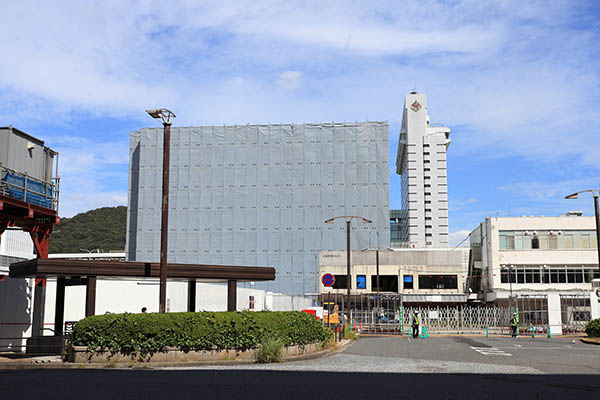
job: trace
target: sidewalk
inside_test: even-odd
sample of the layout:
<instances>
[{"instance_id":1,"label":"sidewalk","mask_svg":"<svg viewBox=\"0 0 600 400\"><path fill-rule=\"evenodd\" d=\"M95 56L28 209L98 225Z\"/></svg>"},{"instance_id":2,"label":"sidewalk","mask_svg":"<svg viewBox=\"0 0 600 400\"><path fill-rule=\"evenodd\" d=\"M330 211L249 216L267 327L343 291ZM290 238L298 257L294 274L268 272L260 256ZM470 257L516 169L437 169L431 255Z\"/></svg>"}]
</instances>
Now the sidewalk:
<instances>
[{"instance_id":1,"label":"sidewalk","mask_svg":"<svg viewBox=\"0 0 600 400\"><path fill-rule=\"evenodd\" d=\"M0 355L0 368L13 366L20 365L28 365L57 363L62 364L62 357L55 355L49 355L35 356L30 354L7 352L2 352Z\"/></svg>"}]
</instances>

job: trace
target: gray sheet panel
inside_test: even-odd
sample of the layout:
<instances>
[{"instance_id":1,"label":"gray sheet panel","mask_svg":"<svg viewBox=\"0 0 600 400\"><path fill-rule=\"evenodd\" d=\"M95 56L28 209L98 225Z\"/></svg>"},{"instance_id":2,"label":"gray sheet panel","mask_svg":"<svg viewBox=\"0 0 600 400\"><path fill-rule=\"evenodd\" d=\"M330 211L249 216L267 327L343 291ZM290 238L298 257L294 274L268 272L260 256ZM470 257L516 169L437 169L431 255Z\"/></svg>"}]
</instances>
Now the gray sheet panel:
<instances>
[{"instance_id":1,"label":"gray sheet panel","mask_svg":"<svg viewBox=\"0 0 600 400\"><path fill-rule=\"evenodd\" d=\"M365 226L359 221L353 221L352 248L389 247L389 200L387 152L387 123L369 123L219 126L172 128L171 198L169 258L179 262L230 263L252 265L274 265L277 271L277 281L259 285L270 290L292 293L316 292L318 282L317 256L319 250L344 250L346 246L345 223L340 220L331 225L322 224L324 220L339 215L361 215L374 220L373 226ZM128 214L128 253L128 258L155 262L159 255L161 171L162 163L162 128L140 130L131 134L129 204L137 207ZM139 161L133 163L136 150Z\"/></svg>"}]
</instances>

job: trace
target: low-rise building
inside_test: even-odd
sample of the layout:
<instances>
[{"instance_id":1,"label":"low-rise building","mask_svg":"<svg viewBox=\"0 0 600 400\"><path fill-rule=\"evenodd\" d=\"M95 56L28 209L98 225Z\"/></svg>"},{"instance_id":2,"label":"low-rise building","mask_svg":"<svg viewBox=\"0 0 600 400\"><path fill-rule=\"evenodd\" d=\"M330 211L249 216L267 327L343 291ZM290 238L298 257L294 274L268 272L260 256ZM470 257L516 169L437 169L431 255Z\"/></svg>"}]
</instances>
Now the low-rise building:
<instances>
[{"instance_id":1,"label":"low-rise building","mask_svg":"<svg viewBox=\"0 0 600 400\"><path fill-rule=\"evenodd\" d=\"M598 259L595 219L578 212L572 212L556 217L534 216L486 218L470 235L471 252L467 285L472 293L471 299L518 309L522 324L543 325L550 326L554 334L581 330L593 315L598 315L597 300L592 291L592 279L600 278Z\"/></svg>"},{"instance_id":2,"label":"low-rise building","mask_svg":"<svg viewBox=\"0 0 600 400\"><path fill-rule=\"evenodd\" d=\"M379 272L379 292L384 296L401 298L404 303L434 304L462 303L466 302L466 298L463 284L464 280L463 249L393 249L395 250L379 251L379 268L376 263L377 257L375 250L359 251L351 251L351 292L353 297L358 297L362 295L371 295L377 293L377 268ZM335 282L330 289L320 281L319 289L320 295L331 294L341 295L347 293L347 262L346 251L322 251L319 255L319 274L321 279L326 274L332 274L335 278Z\"/></svg>"}]
</instances>

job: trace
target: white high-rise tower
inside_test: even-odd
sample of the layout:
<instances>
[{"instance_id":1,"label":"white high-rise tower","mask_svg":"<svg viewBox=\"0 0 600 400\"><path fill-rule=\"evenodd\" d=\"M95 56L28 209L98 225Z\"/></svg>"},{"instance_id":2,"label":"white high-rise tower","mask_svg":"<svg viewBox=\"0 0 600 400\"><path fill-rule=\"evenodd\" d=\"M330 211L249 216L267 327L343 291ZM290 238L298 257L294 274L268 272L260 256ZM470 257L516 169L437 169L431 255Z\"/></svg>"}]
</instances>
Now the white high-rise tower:
<instances>
[{"instance_id":1,"label":"white high-rise tower","mask_svg":"<svg viewBox=\"0 0 600 400\"><path fill-rule=\"evenodd\" d=\"M431 126L427 112L427 98L425 94L417 93L413 91L405 97L396 164L396 171L401 177L402 202L401 225L401 242L404 247L448 247L448 205L446 153L450 142L450 129L442 126Z\"/></svg>"}]
</instances>

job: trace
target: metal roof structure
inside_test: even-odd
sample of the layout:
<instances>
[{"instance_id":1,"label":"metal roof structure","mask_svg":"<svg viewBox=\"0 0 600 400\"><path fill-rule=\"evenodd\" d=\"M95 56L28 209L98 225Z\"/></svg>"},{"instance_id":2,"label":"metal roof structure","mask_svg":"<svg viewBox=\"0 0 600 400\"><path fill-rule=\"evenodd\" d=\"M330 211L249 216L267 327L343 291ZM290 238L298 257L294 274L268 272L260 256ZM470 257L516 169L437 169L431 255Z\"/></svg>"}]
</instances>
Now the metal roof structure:
<instances>
[{"instance_id":1,"label":"metal roof structure","mask_svg":"<svg viewBox=\"0 0 600 400\"><path fill-rule=\"evenodd\" d=\"M160 274L160 264L147 262L130 262L114 260L90 260L37 258L12 264L10 268L9 277L14 278L34 277L44 285L47 277L57 277L54 331L55 336L62 337L63 333L65 298L65 286L86 285L85 317L95 315L96 297L96 285L98 277L123 277L158 278ZM237 281L266 281L275 279L275 268L271 267L220 265L183 264L168 263L168 278L188 280L188 311L194 312L196 300L196 280L205 280L227 282L227 311L235 311L237 302ZM43 313L37 318L43 320ZM41 308L36 308L37 312L41 313Z\"/></svg>"},{"instance_id":2,"label":"metal roof structure","mask_svg":"<svg viewBox=\"0 0 600 400\"><path fill-rule=\"evenodd\" d=\"M63 277L86 276L134 277L146 278L151 277L159 277L159 263L133 262L106 260L91 260L53 259L34 259L15 263L10 266L10 277L20 278L27 277ZM271 267L215 265L185 264L168 263L168 278L181 279L192 279L222 281L234 280L249 281L266 281L275 279L275 268Z\"/></svg>"}]
</instances>

